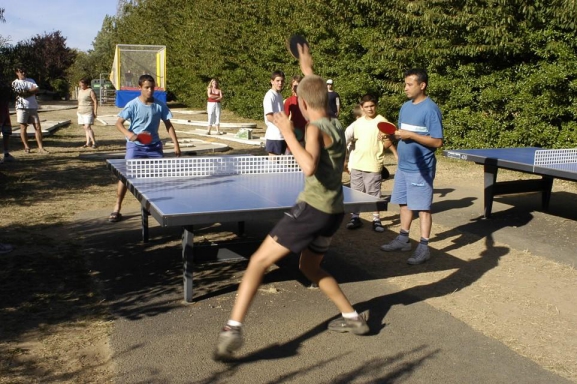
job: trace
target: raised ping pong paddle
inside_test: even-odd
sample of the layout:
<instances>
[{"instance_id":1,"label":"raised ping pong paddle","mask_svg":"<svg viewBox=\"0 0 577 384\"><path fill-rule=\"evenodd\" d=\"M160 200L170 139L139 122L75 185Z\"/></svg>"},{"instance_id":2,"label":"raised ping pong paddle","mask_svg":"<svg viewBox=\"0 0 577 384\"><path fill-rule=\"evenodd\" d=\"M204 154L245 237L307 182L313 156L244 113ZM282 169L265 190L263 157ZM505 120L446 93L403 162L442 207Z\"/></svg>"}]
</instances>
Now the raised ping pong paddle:
<instances>
[{"instance_id":1,"label":"raised ping pong paddle","mask_svg":"<svg viewBox=\"0 0 577 384\"><path fill-rule=\"evenodd\" d=\"M297 59L299 58L299 54L298 45L304 46L308 46L308 43L304 37L300 35L294 35L290 37L290 38L287 42L287 47L293 57Z\"/></svg>"},{"instance_id":2,"label":"raised ping pong paddle","mask_svg":"<svg viewBox=\"0 0 577 384\"><path fill-rule=\"evenodd\" d=\"M397 129L395 125L389 122L379 122L377 125L377 129L378 127L379 131L385 134L390 135L395 133Z\"/></svg>"},{"instance_id":3,"label":"raised ping pong paddle","mask_svg":"<svg viewBox=\"0 0 577 384\"><path fill-rule=\"evenodd\" d=\"M142 133L137 134L137 140L141 143L145 145L150 144L152 141L152 136L150 133L144 132Z\"/></svg>"}]
</instances>

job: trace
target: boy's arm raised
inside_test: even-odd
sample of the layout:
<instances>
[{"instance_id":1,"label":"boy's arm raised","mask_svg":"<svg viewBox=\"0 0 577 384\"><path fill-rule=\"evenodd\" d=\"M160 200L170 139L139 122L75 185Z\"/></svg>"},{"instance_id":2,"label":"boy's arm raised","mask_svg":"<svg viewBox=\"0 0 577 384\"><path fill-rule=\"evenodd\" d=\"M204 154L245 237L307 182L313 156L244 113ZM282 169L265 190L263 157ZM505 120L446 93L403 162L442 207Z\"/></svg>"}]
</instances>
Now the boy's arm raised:
<instances>
[{"instance_id":1,"label":"boy's arm raised","mask_svg":"<svg viewBox=\"0 0 577 384\"><path fill-rule=\"evenodd\" d=\"M313 61L310 52L308 44L302 45L298 43L299 58L299 62L301 70L305 76L313 74Z\"/></svg>"}]
</instances>

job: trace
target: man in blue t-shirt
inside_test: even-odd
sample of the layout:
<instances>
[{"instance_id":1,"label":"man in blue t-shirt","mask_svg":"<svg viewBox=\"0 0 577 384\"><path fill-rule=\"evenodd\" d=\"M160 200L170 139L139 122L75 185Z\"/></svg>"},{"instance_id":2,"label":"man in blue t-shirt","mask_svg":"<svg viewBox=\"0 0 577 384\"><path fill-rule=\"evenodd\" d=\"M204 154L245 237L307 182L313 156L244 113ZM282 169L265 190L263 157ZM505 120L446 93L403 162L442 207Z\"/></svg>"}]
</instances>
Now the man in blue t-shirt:
<instances>
[{"instance_id":1,"label":"man in blue t-shirt","mask_svg":"<svg viewBox=\"0 0 577 384\"><path fill-rule=\"evenodd\" d=\"M400 234L389 243L380 247L384 251L411 251L411 244L409 240L409 232L413 217L413 211L419 211L421 239L413 255L406 261L412 265L422 264L430 258L430 251L428 245L432 224L431 206L433 195L433 184L436 168L435 150L443 145L443 136L442 117L439 108L427 95L428 75L424 69L410 69L404 73L405 83L405 93L410 100L404 103L400 111L397 130L395 136L399 140L397 149L398 155L398 167L394 180L394 184L391 202L400 205L400 215L401 227Z\"/></svg>"}]
</instances>

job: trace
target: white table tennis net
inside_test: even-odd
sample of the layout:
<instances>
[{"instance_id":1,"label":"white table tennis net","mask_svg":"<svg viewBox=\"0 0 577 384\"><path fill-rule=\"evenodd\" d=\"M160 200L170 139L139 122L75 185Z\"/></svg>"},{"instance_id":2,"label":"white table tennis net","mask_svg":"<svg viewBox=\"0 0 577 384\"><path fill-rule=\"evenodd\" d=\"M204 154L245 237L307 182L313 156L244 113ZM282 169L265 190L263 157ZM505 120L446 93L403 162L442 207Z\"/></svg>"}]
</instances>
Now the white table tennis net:
<instances>
[{"instance_id":1,"label":"white table tennis net","mask_svg":"<svg viewBox=\"0 0 577 384\"><path fill-rule=\"evenodd\" d=\"M574 169L577 162L577 149L552 149L550 150L536 150L534 158L534 167L548 167L561 168Z\"/></svg>"},{"instance_id":2,"label":"white table tennis net","mask_svg":"<svg viewBox=\"0 0 577 384\"><path fill-rule=\"evenodd\" d=\"M133 178L154 178L187 177L222 175L258 174L275 173L290 173L301 172L300 168L292 155L288 156L277 156L273 157L265 156L251 156L201 157L179 158L145 159L134 159L126 161L127 171L127 176Z\"/></svg>"}]
</instances>

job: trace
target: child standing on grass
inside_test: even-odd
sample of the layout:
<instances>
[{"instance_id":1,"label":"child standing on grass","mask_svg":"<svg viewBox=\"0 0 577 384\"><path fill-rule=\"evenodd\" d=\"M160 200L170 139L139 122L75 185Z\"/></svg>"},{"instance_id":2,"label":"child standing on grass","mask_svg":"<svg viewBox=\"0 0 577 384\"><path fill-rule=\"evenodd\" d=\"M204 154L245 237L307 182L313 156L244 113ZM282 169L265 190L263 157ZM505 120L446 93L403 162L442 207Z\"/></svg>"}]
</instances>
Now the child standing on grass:
<instances>
[{"instance_id":1,"label":"child standing on grass","mask_svg":"<svg viewBox=\"0 0 577 384\"><path fill-rule=\"evenodd\" d=\"M141 95L127 103L125 107L120 113L116 123L116 128L126 137L126 152L125 159L159 158L163 157L163 149L158 132L161 120L163 121L168 133L174 144L175 150L175 154L178 158L181 153L174 128L170 120L173 116L165 103L153 97L155 86L154 78L150 75L141 75L138 82L141 93ZM125 196L127 188L120 180L117 186L117 198L113 211L109 217L109 222L118 222L122 216L120 213L122 202ZM152 135L152 141L148 144L143 144L137 141L137 134L145 133ZM128 130L124 126L124 122L127 120L131 121Z\"/></svg>"},{"instance_id":2,"label":"child standing on grass","mask_svg":"<svg viewBox=\"0 0 577 384\"><path fill-rule=\"evenodd\" d=\"M324 80L320 77L313 74L311 57L307 45L299 47L301 69L305 75L297 89L299 105L304 117L309 121L306 131L306 146L302 147L295 136L293 124L284 112L275 113L273 117L274 124L280 129L296 160L306 176L304 189L298 197L296 205L275 226L259 248L252 256L239 288L237 297L230 318L219 335L213 358L217 360L225 360L231 358L234 352L242 346L242 324L263 277L268 268L292 252L300 255L300 269L309 280L316 284L336 305L342 316L328 323L328 329L337 332L350 332L360 335L368 333L369 328L364 318L356 312L334 278L320 267L321 262L330 245L331 239L342 223L344 212L342 181L342 174L346 149L344 131L337 119L331 119L327 112L328 94Z\"/></svg>"}]
</instances>

